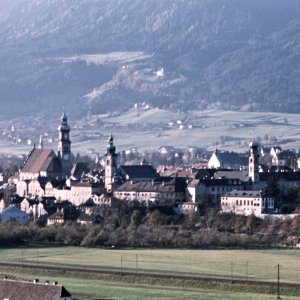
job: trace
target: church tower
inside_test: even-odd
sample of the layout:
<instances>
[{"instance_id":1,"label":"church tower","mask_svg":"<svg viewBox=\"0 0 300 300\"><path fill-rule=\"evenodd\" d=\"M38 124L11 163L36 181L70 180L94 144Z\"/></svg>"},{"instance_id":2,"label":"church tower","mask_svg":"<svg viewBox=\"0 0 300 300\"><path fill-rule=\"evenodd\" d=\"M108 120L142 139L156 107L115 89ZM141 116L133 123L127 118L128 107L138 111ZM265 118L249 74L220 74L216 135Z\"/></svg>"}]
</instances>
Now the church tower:
<instances>
[{"instance_id":1,"label":"church tower","mask_svg":"<svg viewBox=\"0 0 300 300\"><path fill-rule=\"evenodd\" d=\"M107 147L107 152L105 156L105 188L108 193L111 193L113 188L114 181L114 177L116 173L117 169L117 159L116 148L113 143L113 136L111 135L109 139L109 143Z\"/></svg>"},{"instance_id":2,"label":"church tower","mask_svg":"<svg viewBox=\"0 0 300 300\"><path fill-rule=\"evenodd\" d=\"M259 182L259 145L256 141L252 141L249 145L250 149L249 162L249 176L252 180L252 182Z\"/></svg>"},{"instance_id":3,"label":"church tower","mask_svg":"<svg viewBox=\"0 0 300 300\"><path fill-rule=\"evenodd\" d=\"M64 175L68 175L69 174L72 167L72 155L71 150L70 131L71 130L68 124L67 120L67 116L64 111L61 117L61 123L59 127L58 128L59 135L58 148L58 156L61 162L62 170L62 171Z\"/></svg>"}]
</instances>

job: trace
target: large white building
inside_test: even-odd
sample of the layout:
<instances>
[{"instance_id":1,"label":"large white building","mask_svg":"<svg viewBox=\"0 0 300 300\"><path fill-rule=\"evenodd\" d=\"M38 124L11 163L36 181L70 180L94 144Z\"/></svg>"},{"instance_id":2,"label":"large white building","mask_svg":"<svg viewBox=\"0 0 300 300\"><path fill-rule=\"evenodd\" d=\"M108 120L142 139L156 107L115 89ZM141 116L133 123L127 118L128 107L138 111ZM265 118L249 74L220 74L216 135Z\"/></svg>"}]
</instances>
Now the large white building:
<instances>
[{"instance_id":1,"label":"large white building","mask_svg":"<svg viewBox=\"0 0 300 300\"><path fill-rule=\"evenodd\" d=\"M181 203L185 201L186 197L186 182L184 178L173 178L169 177L163 178L162 177L155 180L145 181L139 181L135 182L131 180L126 182L120 186L115 190L113 194L116 199L128 201L136 201L144 205L173 205Z\"/></svg>"},{"instance_id":2,"label":"large white building","mask_svg":"<svg viewBox=\"0 0 300 300\"><path fill-rule=\"evenodd\" d=\"M274 198L266 195L261 191L233 191L228 193L227 193L221 197L221 211L225 213L233 213L243 215L249 215L253 214L258 217L268 213L273 213L275 209L274 204Z\"/></svg>"}]
</instances>

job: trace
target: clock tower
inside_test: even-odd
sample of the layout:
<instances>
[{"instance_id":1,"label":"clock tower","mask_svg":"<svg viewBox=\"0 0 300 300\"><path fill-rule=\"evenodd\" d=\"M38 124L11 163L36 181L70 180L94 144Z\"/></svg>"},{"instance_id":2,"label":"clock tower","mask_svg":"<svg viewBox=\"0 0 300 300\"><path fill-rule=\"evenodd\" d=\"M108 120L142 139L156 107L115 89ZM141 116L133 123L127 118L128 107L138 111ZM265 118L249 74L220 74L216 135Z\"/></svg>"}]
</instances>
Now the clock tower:
<instances>
[{"instance_id":1,"label":"clock tower","mask_svg":"<svg viewBox=\"0 0 300 300\"><path fill-rule=\"evenodd\" d=\"M71 150L70 131L71 130L68 124L67 120L67 116L64 111L61 117L61 123L59 127L58 128L59 135L58 146L58 156L61 162L62 170L62 171L64 175L68 175L70 173L72 166L72 155Z\"/></svg>"},{"instance_id":2,"label":"clock tower","mask_svg":"<svg viewBox=\"0 0 300 300\"><path fill-rule=\"evenodd\" d=\"M107 147L107 152L105 155L105 188L108 193L112 193L114 183L114 179L116 174L117 168L117 159L116 148L113 143L113 136L111 135L109 139L109 143Z\"/></svg>"}]
</instances>

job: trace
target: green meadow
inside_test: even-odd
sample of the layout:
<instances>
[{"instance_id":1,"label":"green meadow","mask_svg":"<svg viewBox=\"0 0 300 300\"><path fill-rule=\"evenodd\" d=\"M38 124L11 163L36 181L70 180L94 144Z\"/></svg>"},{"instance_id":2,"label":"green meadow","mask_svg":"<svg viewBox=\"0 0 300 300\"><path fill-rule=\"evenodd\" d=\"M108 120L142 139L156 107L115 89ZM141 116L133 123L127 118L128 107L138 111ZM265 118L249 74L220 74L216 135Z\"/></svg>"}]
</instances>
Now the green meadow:
<instances>
[{"instance_id":1,"label":"green meadow","mask_svg":"<svg viewBox=\"0 0 300 300\"><path fill-rule=\"evenodd\" d=\"M37 277L41 280L58 281L66 286L69 291L80 299L102 299L106 298L113 299L275 299L274 288L267 289L260 287L249 287L234 285L204 283L200 285L197 281L193 282L175 279L157 279L140 277L139 273L145 272L152 273L182 275L217 278L226 278L270 281L275 282L277 278L277 265L280 264L280 270L281 282L300 283L300 250L187 250L153 249L97 249L74 247L60 247L42 248L31 247L27 248L0 249L0 261L26 264L35 264L41 266L41 270L34 270L17 267L6 267L0 266L0 273L25 279L32 279ZM115 270L120 271L133 271L136 275L131 277L116 275L104 275L56 271L46 271L42 269L43 265ZM300 297L300 291L291 291L283 288L284 299L296 299Z\"/></svg>"}]
</instances>

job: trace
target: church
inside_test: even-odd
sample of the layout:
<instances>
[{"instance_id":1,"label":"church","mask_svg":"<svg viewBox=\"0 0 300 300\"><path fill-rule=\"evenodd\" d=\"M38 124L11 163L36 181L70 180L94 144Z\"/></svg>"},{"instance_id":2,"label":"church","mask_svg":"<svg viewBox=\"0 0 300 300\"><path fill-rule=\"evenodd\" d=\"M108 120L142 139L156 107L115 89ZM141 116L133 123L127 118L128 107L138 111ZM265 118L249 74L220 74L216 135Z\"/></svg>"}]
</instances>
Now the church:
<instances>
[{"instance_id":1,"label":"church","mask_svg":"<svg viewBox=\"0 0 300 300\"><path fill-rule=\"evenodd\" d=\"M71 151L70 131L70 127L68 124L68 120L67 116L65 112L62 113L60 126L59 124L58 129L58 148L57 153L52 149L45 149L41 138L38 148L34 147L21 167L19 174L19 181L32 180L36 179L40 177L45 177L55 179L63 179L70 174L71 169L74 161L74 157Z\"/></svg>"}]
</instances>

